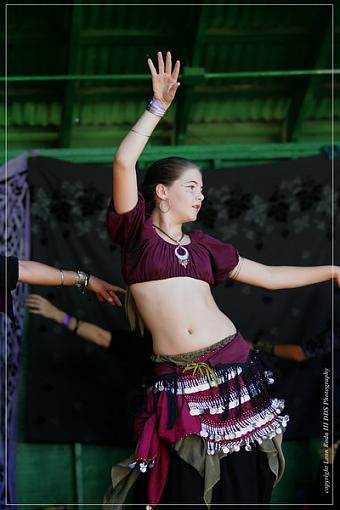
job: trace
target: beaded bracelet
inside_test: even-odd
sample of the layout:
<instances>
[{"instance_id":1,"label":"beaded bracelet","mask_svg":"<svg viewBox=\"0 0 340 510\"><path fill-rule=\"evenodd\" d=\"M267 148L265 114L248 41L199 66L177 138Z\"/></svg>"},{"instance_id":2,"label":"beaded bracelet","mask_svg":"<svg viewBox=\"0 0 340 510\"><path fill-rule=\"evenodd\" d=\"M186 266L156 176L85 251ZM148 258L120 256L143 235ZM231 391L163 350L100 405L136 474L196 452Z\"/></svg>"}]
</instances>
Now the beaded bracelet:
<instances>
[{"instance_id":1,"label":"beaded bracelet","mask_svg":"<svg viewBox=\"0 0 340 510\"><path fill-rule=\"evenodd\" d=\"M65 315L61 324L63 324L61 325L67 328L72 318L70 315L66 314Z\"/></svg>"}]
</instances>

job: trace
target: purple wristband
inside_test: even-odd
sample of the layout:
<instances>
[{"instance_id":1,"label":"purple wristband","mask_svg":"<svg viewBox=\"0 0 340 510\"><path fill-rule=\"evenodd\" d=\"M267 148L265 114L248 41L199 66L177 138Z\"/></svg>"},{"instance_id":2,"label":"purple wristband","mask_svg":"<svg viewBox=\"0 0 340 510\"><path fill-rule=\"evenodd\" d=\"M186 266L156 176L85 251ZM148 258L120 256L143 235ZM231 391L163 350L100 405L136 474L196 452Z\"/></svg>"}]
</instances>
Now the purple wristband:
<instances>
[{"instance_id":1,"label":"purple wristband","mask_svg":"<svg viewBox=\"0 0 340 510\"><path fill-rule=\"evenodd\" d=\"M69 324L72 318L70 315L66 314L62 322L62 325L65 327L67 327Z\"/></svg>"},{"instance_id":2,"label":"purple wristband","mask_svg":"<svg viewBox=\"0 0 340 510\"><path fill-rule=\"evenodd\" d=\"M166 111L166 107L165 109L164 105L154 98L150 101L150 105L151 104L160 109L165 113Z\"/></svg>"}]
</instances>

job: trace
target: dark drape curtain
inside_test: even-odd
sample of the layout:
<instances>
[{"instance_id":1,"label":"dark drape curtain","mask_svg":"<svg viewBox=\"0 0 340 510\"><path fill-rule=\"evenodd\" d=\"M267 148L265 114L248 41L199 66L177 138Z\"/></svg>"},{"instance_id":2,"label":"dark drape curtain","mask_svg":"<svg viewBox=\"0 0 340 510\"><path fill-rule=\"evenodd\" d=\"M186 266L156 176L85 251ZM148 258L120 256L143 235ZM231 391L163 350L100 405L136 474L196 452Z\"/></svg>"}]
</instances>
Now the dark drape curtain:
<instances>
[{"instance_id":1,"label":"dark drape curtain","mask_svg":"<svg viewBox=\"0 0 340 510\"><path fill-rule=\"evenodd\" d=\"M62 309L112 331L114 340L120 347L116 354L95 346L65 331L61 326L36 316L31 319L30 337L31 347L27 396L29 410L26 417L26 434L32 440L103 442L120 445L129 443L131 419L143 392L150 368L148 362L150 343L141 339L141 351L124 339L122 343L114 331L129 329L123 311L106 304L98 304L94 296L82 295L75 289L57 289L35 288L34 292L44 295ZM331 217L332 180L331 161L321 156L245 168L225 169L204 171L205 201L197 223L187 226L188 231L198 228L236 246L244 257L269 265L297 265L306 266L330 264L332 239ZM120 271L119 249L111 244L105 229L105 213L111 194L111 169L92 165L80 165L39 157L29 159L29 177L32 201L32 259L69 269L82 268L114 283L124 286ZM330 326L333 283L329 282L297 289L270 291L228 281L212 290L219 306L227 314L247 339L260 338L274 342L303 344L320 331ZM329 357L325 356L297 363L265 357L264 361L273 369L276 381L274 391L277 396L286 399L287 412L291 417L285 437L307 437L320 434L320 410L324 368L329 366ZM340 226L337 215L334 219L335 231Z\"/></svg>"},{"instance_id":2,"label":"dark drape curtain","mask_svg":"<svg viewBox=\"0 0 340 510\"><path fill-rule=\"evenodd\" d=\"M76 288L59 288L33 287L32 292L43 295L61 309L84 320L98 325L112 332L112 348L108 350L86 341L52 321L38 316L31 316L29 337L31 344L28 366L26 432L28 440L94 443L105 443L117 445L128 445L131 440L131 425L134 411L138 405L149 368L150 343L129 334L129 328L123 309L115 308L107 303L99 303L94 295L89 293L83 294ZM86 270L110 282L125 287L120 274L119 250L110 243L105 227L105 213L111 193L111 169L92 166L78 165L41 157L29 159L29 180L32 193L32 258L61 268Z\"/></svg>"}]
</instances>

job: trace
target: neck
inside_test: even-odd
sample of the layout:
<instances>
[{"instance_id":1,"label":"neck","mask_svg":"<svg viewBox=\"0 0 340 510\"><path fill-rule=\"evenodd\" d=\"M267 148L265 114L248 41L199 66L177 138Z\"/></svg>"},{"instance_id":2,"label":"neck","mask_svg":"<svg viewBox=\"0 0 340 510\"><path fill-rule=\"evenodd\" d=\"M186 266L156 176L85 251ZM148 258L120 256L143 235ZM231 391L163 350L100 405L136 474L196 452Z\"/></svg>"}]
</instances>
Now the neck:
<instances>
[{"instance_id":1,"label":"neck","mask_svg":"<svg viewBox=\"0 0 340 510\"><path fill-rule=\"evenodd\" d=\"M163 214L156 210L152 211L152 221L154 225L160 228L164 231L169 235L177 240L182 234L182 223L178 223L173 220L169 213Z\"/></svg>"}]
</instances>

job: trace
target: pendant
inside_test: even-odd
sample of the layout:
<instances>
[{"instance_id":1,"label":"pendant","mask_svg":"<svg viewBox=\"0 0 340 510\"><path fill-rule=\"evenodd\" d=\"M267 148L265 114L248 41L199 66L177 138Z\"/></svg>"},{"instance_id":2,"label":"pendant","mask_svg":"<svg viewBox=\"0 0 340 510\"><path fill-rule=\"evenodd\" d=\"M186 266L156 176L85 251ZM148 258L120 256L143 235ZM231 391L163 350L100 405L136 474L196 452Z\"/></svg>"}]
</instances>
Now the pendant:
<instances>
[{"instance_id":1,"label":"pendant","mask_svg":"<svg viewBox=\"0 0 340 510\"><path fill-rule=\"evenodd\" d=\"M179 263L186 268L189 261L189 253L187 249L184 246L178 245L175 250L175 254L178 259ZM181 255L179 252L179 249L182 249L184 252L185 253Z\"/></svg>"}]
</instances>

